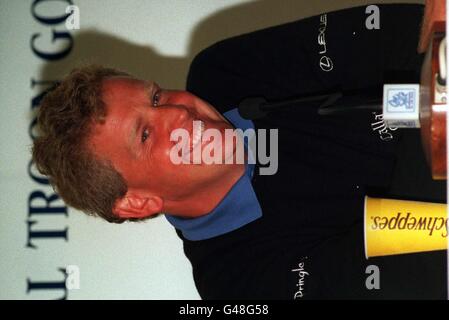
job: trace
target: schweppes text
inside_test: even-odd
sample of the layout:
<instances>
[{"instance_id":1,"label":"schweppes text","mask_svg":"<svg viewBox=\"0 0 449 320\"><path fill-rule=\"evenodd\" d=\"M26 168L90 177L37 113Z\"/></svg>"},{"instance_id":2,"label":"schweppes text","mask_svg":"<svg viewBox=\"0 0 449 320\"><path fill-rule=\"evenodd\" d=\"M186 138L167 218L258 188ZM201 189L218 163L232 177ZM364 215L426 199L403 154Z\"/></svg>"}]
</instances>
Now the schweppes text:
<instances>
[{"instance_id":1,"label":"schweppes text","mask_svg":"<svg viewBox=\"0 0 449 320\"><path fill-rule=\"evenodd\" d=\"M394 216L389 217L381 216L372 216L371 219L372 219L371 228L373 230L401 230L428 231L428 235L431 236L436 232L435 234L445 238L448 236L448 218L439 217L435 216L414 216L414 214L410 212L405 213L399 212Z\"/></svg>"}]
</instances>

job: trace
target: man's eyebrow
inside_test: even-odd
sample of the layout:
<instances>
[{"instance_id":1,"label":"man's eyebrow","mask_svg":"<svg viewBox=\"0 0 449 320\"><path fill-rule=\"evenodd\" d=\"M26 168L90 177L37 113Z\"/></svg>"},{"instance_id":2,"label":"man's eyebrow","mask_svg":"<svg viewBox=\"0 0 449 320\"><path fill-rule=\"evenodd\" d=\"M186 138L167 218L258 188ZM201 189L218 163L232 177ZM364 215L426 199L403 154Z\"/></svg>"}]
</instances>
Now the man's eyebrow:
<instances>
[{"instance_id":1,"label":"man's eyebrow","mask_svg":"<svg viewBox=\"0 0 449 320\"><path fill-rule=\"evenodd\" d=\"M133 123L129 137L128 143L128 147L130 151L135 158L137 158L137 145L139 143L137 137L141 129L143 122L142 116L139 115L134 123ZM136 142L136 139L137 140L137 144Z\"/></svg>"},{"instance_id":2,"label":"man's eyebrow","mask_svg":"<svg viewBox=\"0 0 449 320\"><path fill-rule=\"evenodd\" d=\"M139 115L134 123L131 128L130 135L129 133L128 148L129 150L134 157L137 158L138 152L138 150L136 140L137 135L139 134L143 123L143 119L141 115ZM150 92L154 89L155 85L155 83L151 81L143 81L143 85L147 95L150 99L151 102L151 96Z\"/></svg>"},{"instance_id":3,"label":"man's eyebrow","mask_svg":"<svg viewBox=\"0 0 449 320\"><path fill-rule=\"evenodd\" d=\"M152 99L150 92L152 92L155 86L155 83L151 81L144 81L144 88L146 89L147 93L147 94L150 98L150 102L151 101L151 97Z\"/></svg>"}]
</instances>

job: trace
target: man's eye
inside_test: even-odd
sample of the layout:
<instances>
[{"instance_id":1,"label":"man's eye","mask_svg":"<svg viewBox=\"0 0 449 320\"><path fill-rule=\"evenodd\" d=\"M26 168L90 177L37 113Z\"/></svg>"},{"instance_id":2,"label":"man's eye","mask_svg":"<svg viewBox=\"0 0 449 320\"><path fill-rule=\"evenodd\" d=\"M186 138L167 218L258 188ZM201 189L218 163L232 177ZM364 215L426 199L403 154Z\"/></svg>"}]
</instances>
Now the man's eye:
<instances>
[{"instance_id":1,"label":"man's eye","mask_svg":"<svg viewBox=\"0 0 449 320\"><path fill-rule=\"evenodd\" d=\"M145 129L142 133L141 142L144 143L148 138L150 134L148 129Z\"/></svg>"},{"instance_id":2,"label":"man's eye","mask_svg":"<svg viewBox=\"0 0 449 320\"><path fill-rule=\"evenodd\" d=\"M161 92L160 91L156 91L154 95L153 96L152 100L153 100L152 102L154 107L157 107L159 105L160 97Z\"/></svg>"}]
</instances>

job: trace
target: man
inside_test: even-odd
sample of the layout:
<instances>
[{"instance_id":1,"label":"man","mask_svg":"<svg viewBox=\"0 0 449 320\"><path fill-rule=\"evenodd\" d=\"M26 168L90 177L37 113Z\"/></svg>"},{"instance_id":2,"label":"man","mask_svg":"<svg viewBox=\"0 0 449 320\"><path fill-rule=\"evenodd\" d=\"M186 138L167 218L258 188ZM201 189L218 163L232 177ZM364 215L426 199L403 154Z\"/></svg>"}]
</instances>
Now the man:
<instances>
[{"instance_id":1,"label":"man","mask_svg":"<svg viewBox=\"0 0 449 320\"><path fill-rule=\"evenodd\" d=\"M155 82L138 80L115 70L91 67L74 71L57 89L47 95L41 106L39 122L44 135L35 141L33 155L39 169L50 177L57 190L67 203L90 214L96 214L112 222L145 219L164 212L183 241L185 252L192 264L195 283L202 298L275 299L358 298L446 298L445 252L406 255L365 260L363 247L363 202L365 195L445 202L444 184L432 181L428 175L418 181L397 174L404 164L418 176L427 170L423 157L412 162L406 159L408 151L418 158L417 144L407 145L418 135L397 131L390 132L390 139L383 139L370 125L379 119L380 111L358 110L320 115L316 104L285 107L252 121L241 118L236 108L247 97L262 97L269 101L282 101L294 97L333 91L355 92L387 83L418 82L422 56L415 53L423 7L416 5L379 5L380 28L368 29L365 23L368 16L363 7L334 12L236 37L217 43L200 53L193 61L187 83L187 92L161 89ZM272 175L262 175L260 160L255 166L250 162L251 150L246 151L244 163L237 161L238 148L226 142L226 130L234 129L277 130L278 134L270 143L278 153L278 170ZM368 265L376 265L381 272L380 288L368 288L365 282ZM192 164L194 153L199 147L211 149L221 161L209 164L203 159ZM187 133L188 144L182 149L172 133L180 129ZM202 139L208 129L220 133L220 139ZM174 158L180 155L190 163L175 163Z\"/></svg>"}]
</instances>

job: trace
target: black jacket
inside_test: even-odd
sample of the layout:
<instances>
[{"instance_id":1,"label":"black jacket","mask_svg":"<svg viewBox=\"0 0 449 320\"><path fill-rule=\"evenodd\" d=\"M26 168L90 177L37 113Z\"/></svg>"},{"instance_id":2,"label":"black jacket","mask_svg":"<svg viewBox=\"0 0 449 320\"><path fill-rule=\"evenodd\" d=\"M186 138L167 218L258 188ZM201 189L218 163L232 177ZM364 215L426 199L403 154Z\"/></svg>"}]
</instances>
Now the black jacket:
<instances>
[{"instance_id":1,"label":"black jacket","mask_svg":"<svg viewBox=\"0 0 449 320\"><path fill-rule=\"evenodd\" d=\"M190 241L183 238L185 254L192 263L195 283L203 299L397 298L446 298L445 252L438 252L365 259L363 236L363 200L365 195L439 202L445 202L445 183L432 181L420 145L419 130L396 130L391 141L383 141L372 125L381 111L359 110L326 116L319 116L315 105L282 109L254 122L256 128L279 128L279 167L276 175L260 176L257 168L252 182L263 211L263 217L233 232L209 240ZM245 97L262 96L273 102L307 94L337 90L350 91L381 85L385 83L418 82L422 58L416 51L423 7L419 5L378 5L380 12L380 29L367 30L365 7L353 8L321 15L221 41L202 51L192 62L187 84L188 90L208 101L223 113L237 106ZM379 266L381 288L370 290L365 286L368 265ZM332 62L320 66L324 56Z\"/></svg>"}]
</instances>

